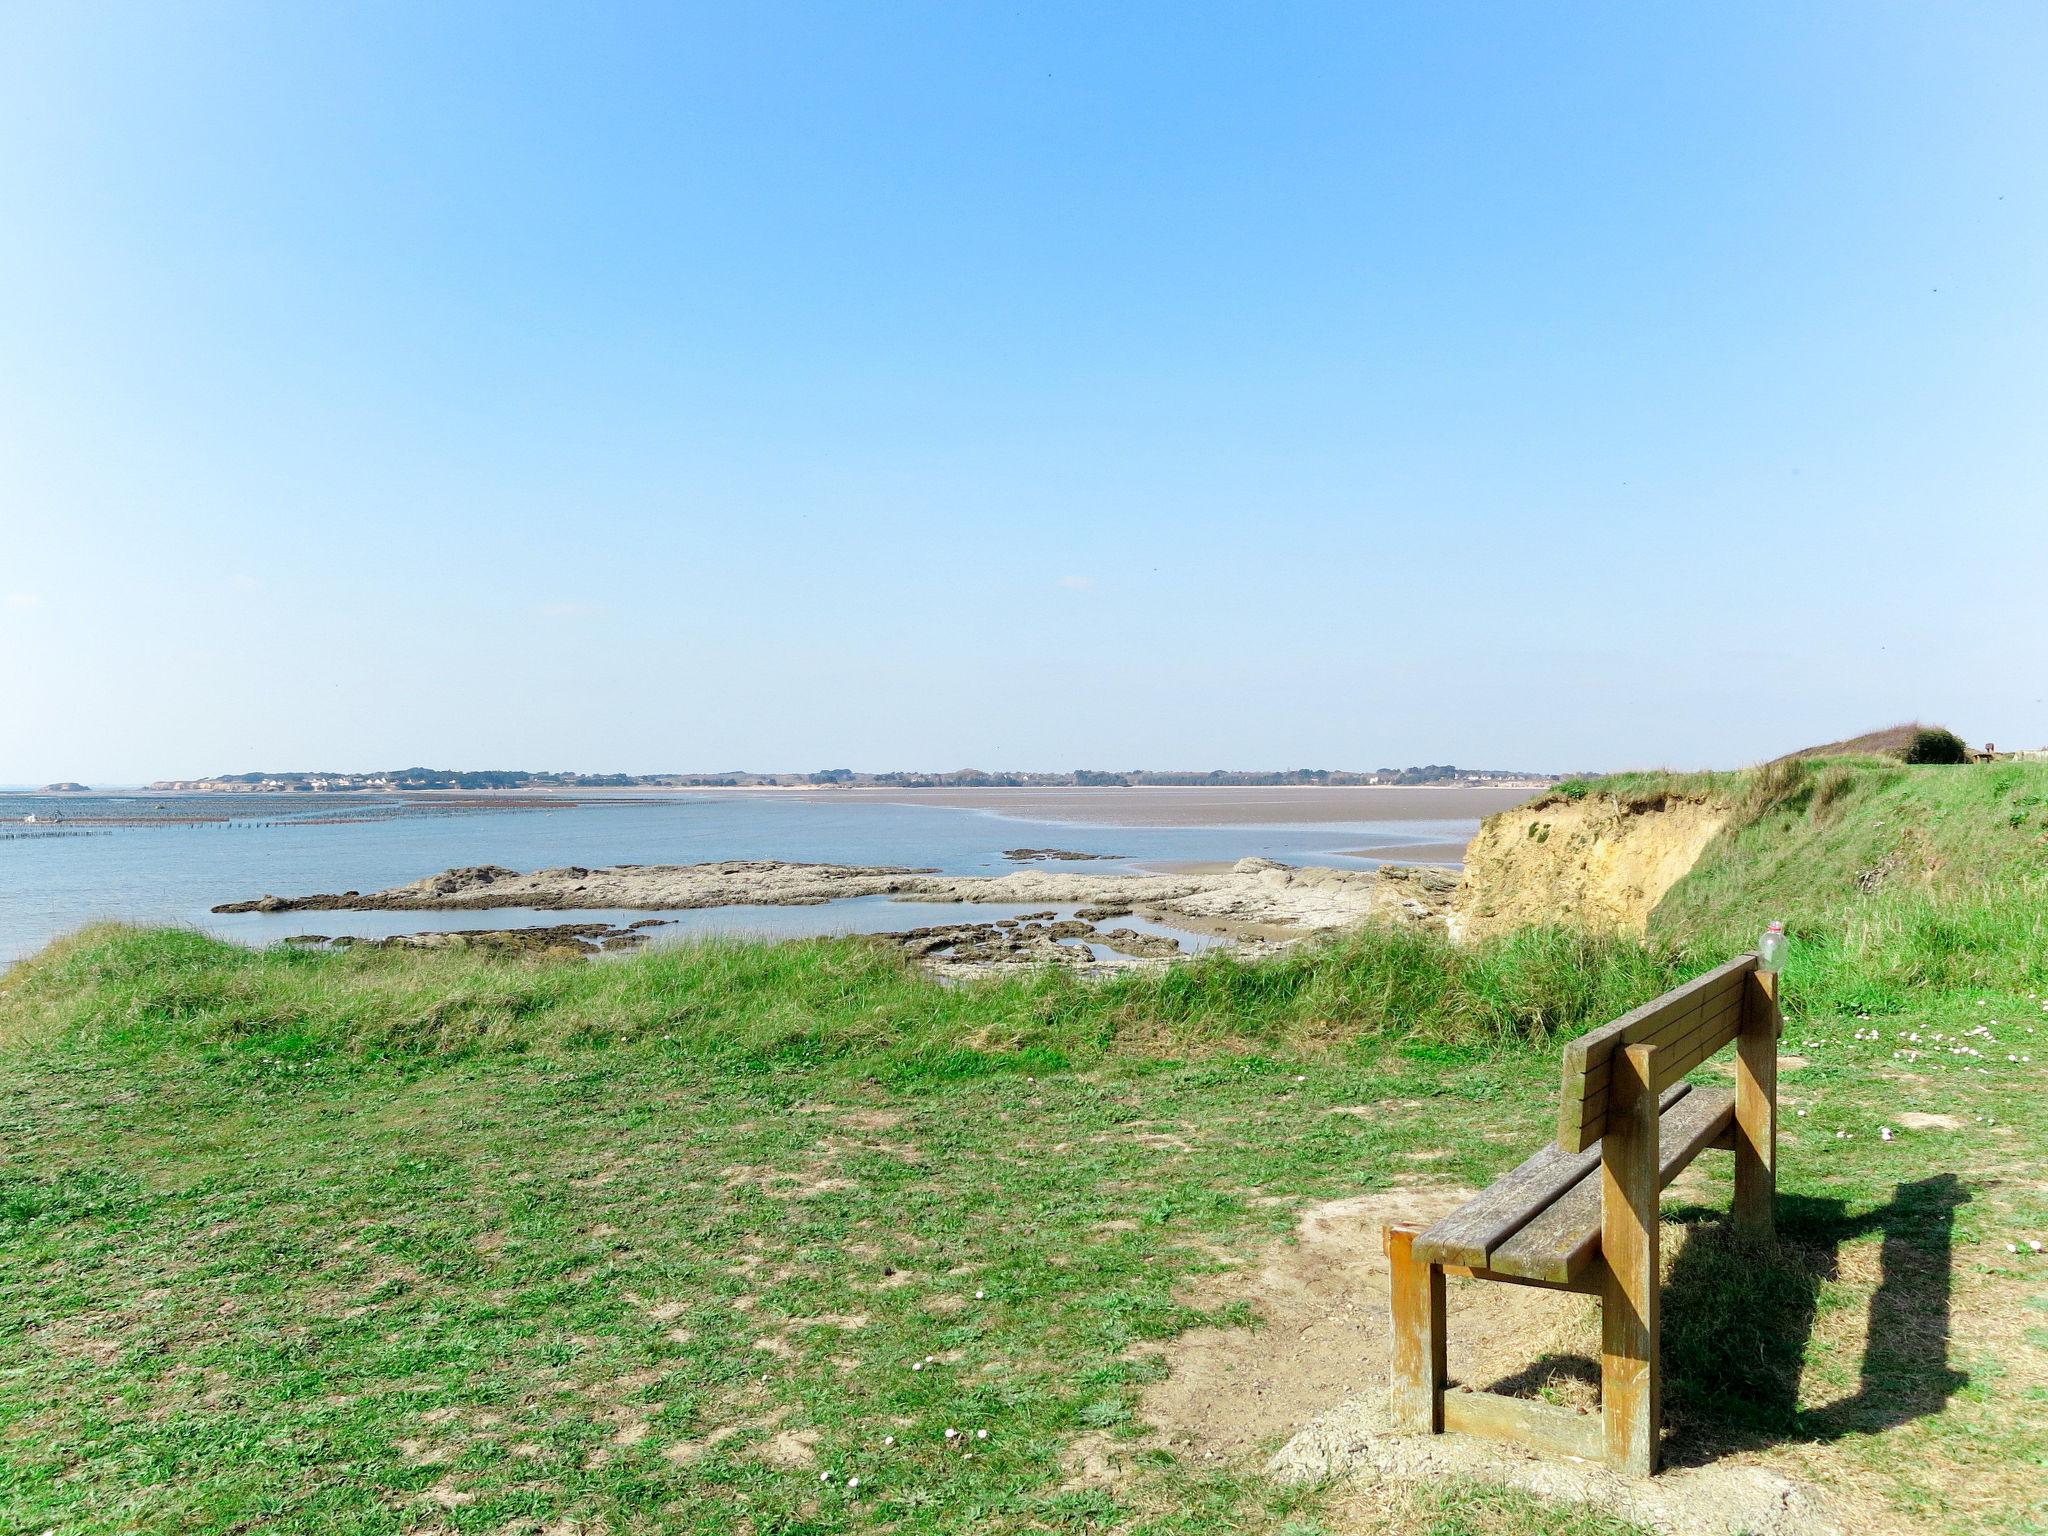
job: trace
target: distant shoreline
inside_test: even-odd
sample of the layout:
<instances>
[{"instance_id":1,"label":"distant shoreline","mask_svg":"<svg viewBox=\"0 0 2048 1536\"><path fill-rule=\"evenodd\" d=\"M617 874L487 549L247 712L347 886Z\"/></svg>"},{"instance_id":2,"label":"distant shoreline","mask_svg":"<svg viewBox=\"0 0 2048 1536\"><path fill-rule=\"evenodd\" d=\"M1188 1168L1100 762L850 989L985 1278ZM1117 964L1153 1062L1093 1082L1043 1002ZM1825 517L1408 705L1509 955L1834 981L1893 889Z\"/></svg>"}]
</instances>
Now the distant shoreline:
<instances>
[{"instance_id":1,"label":"distant shoreline","mask_svg":"<svg viewBox=\"0 0 2048 1536\"><path fill-rule=\"evenodd\" d=\"M1216 786L1187 785L903 788L753 785L472 790L329 791L109 790L1 792L14 799L51 803L54 822L86 827L155 826L252 820L276 813L298 825L320 824L327 809L424 804L478 811L519 810L718 797L764 797L808 803L858 803L933 806L1043 822L1142 827L1261 826L1358 822L1477 820L1519 804L1540 791L1541 786L1443 785L1294 785ZM1441 843L1337 851L1364 857L1451 863L1460 856L1456 845ZM110 798L177 802L179 813L150 815L92 814L87 805Z\"/></svg>"}]
</instances>

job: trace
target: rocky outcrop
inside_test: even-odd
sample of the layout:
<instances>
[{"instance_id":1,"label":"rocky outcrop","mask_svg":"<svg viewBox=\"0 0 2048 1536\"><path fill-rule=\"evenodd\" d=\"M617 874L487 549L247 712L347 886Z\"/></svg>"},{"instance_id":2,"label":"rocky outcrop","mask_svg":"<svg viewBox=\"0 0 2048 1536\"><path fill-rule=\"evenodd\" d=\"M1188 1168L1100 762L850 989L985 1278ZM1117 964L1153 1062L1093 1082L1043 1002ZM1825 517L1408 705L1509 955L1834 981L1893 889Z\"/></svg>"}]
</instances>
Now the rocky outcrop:
<instances>
[{"instance_id":1,"label":"rocky outcrop","mask_svg":"<svg viewBox=\"0 0 2048 1536\"><path fill-rule=\"evenodd\" d=\"M666 920L648 918L622 928L602 923L576 923L534 927L433 931L374 938L345 935L303 934L290 936L283 942L303 948L345 948L447 950L472 950L501 955L529 955L583 957L640 947L646 942L648 928L664 925Z\"/></svg>"},{"instance_id":2,"label":"rocky outcrop","mask_svg":"<svg viewBox=\"0 0 2048 1536\"><path fill-rule=\"evenodd\" d=\"M1054 862L1115 861L1127 856L1118 854L1086 852L1053 848L1018 848L1004 851L1003 858L1015 862Z\"/></svg>"},{"instance_id":3,"label":"rocky outcrop","mask_svg":"<svg viewBox=\"0 0 2048 1536\"><path fill-rule=\"evenodd\" d=\"M914 958L943 973L961 973L1050 964L1077 970L1117 969L1129 962L1106 958L1099 950L1106 949L1133 960L1158 961L1181 956L1180 942L1167 935L1139 933L1127 928L1099 933L1091 923L1042 914L1051 921L1014 918L928 927L870 936L874 942L895 945Z\"/></svg>"},{"instance_id":4,"label":"rocky outcrop","mask_svg":"<svg viewBox=\"0 0 2048 1536\"><path fill-rule=\"evenodd\" d=\"M1668 796L1634 802L1592 795L1577 801L1554 798L1489 817L1466 851L1465 871L1450 918L1452 931L1462 937L1476 938L1533 924L1560 923L1645 933L1652 911L1728 822L1729 808L1707 800Z\"/></svg>"},{"instance_id":5,"label":"rocky outcrop","mask_svg":"<svg viewBox=\"0 0 2048 1536\"><path fill-rule=\"evenodd\" d=\"M287 897L271 895L217 906L222 913L342 910L480 910L493 908L686 910L735 905L812 905L853 897L884 895L906 900L1090 907L1104 917L1140 913L1173 925L1226 936L1290 937L1339 929L1369 920L1440 925L1449 906L1451 872L1425 867L1388 866L1376 871L1293 866L1252 857L1221 871L1164 875L1085 874L1031 870L1000 877L960 877L912 868L736 861L680 866L559 867L525 874L495 865L459 868L387 890Z\"/></svg>"}]
</instances>

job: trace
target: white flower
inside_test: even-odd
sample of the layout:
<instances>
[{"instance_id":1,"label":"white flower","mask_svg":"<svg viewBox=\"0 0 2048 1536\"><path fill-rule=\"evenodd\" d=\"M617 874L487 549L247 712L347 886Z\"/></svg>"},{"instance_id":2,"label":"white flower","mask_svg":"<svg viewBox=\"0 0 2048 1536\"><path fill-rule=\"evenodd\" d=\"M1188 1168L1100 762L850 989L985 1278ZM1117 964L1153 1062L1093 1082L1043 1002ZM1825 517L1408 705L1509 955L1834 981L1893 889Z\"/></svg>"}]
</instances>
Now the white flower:
<instances>
[{"instance_id":1,"label":"white flower","mask_svg":"<svg viewBox=\"0 0 2048 1536\"><path fill-rule=\"evenodd\" d=\"M820 1479L821 1483L830 1483L833 1479L834 1474L828 1470L820 1473Z\"/></svg>"},{"instance_id":2,"label":"white flower","mask_svg":"<svg viewBox=\"0 0 2048 1536\"><path fill-rule=\"evenodd\" d=\"M2018 1244L2014 1242L2007 1242L2005 1246L2007 1251L2013 1254L2017 1254L2019 1250Z\"/></svg>"},{"instance_id":3,"label":"white flower","mask_svg":"<svg viewBox=\"0 0 2048 1536\"><path fill-rule=\"evenodd\" d=\"M951 1440L957 1437L958 1433L957 1429L948 1427L944 1432L944 1439Z\"/></svg>"},{"instance_id":4,"label":"white flower","mask_svg":"<svg viewBox=\"0 0 2048 1536\"><path fill-rule=\"evenodd\" d=\"M2043 1251L2043 1245L2041 1241L2037 1240L2029 1240L2027 1244L2029 1250L2035 1253L2039 1253Z\"/></svg>"},{"instance_id":5,"label":"white flower","mask_svg":"<svg viewBox=\"0 0 2048 1536\"><path fill-rule=\"evenodd\" d=\"M857 1489L860 1485L861 1479L857 1476L853 1476L848 1478L846 1485L849 1490Z\"/></svg>"},{"instance_id":6,"label":"white flower","mask_svg":"<svg viewBox=\"0 0 2048 1536\"><path fill-rule=\"evenodd\" d=\"M921 1372L924 1368L924 1362L914 1362L910 1368L915 1372Z\"/></svg>"},{"instance_id":7,"label":"white flower","mask_svg":"<svg viewBox=\"0 0 2048 1536\"><path fill-rule=\"evenodd\" d=\"M975 1300L986 1300L986 1292L982 1289L977 1289L975 1296Z\"/></svg>"},{"instance_id":8,"label":"white flower","mask_svg":"<svg viewBox=\"0 0 2048 1536\"><path fill-rule=\"evenodd\" d=\"M985 1428L976 1430L976 1438L979 1440L987 1440L989 1432ZM2038 1250L2039 1244L2034 1245Z\"/></svg>"}]
</instances>

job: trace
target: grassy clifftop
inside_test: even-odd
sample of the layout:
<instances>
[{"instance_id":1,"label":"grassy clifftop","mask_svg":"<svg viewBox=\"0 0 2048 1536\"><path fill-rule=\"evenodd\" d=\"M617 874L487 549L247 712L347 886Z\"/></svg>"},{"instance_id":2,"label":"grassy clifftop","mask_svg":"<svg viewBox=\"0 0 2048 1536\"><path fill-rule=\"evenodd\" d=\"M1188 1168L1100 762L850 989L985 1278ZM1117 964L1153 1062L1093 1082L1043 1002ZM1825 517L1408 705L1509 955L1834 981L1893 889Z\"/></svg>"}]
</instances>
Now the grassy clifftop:
<instances>
[{"instance_id":1,"label":"grassy clifftop","mask_svg":"<svg viewBox=\"0 0 2048 1536\"><path fill-rule=\"evenodd\" d=\"M1808 925L1857 924L1904 904L1975 903L2003 895L2038 895L2048 868L2048 763L1908 767L1882 758L1796 759L1728 778L1715 792L1734 809L1730 824L1658 906L1652 928L1670 933L1716 933L1775 902L1786 919Z\"/></svg>"},{"instance_id":2,"label":"grassy clifftop","mask_svg":"<svg viewBox=\"0 0 2048 1536\"><path fill-rule=\"evenodd\" d=\"M1828 1006L1858 1010L1903 1007L1914 988L1986 985L2038 989L2048 982L2048 764L1908 766L1886 757L1794 758L1732 773L1632 773L1572 782L1491 821L1474 850L1467 903L1481 910L1635 926L1653 943L1704 957L1750 947L1766 920L1783 919L1794 939L1792 983Z\"/></svg>"}]
</instances>

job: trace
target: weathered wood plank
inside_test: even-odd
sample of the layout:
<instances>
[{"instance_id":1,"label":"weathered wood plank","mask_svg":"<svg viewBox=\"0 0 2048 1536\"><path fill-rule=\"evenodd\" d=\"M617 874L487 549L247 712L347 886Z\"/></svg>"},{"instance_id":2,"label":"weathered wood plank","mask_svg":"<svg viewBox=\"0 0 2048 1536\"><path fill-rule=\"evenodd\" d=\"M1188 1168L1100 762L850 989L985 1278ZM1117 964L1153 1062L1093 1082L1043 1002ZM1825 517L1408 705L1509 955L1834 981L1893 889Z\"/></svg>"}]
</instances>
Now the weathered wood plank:
<instances>
[{"instance_id":1,"label":"weathered wood plank","mask_svg":"<svg viewBox=\"0 0 2048 1536\"><path fill-rule=\"evenodd\" d=\"M1446 1293L1443 1270L1413 1257L1417 1228L1410 1224L1388 1224L1383 1235L1390 1266L1390 1306L1393 1336L1391 1359L1392 1412L1397 1427L1416 1433L1435 1433L1443 1431L1442 1403L1447 1376Z\"/></svg>"},{"instance_id":2,"label":"weathered wood plank","mask_svg":"<svg viewBox=\"0 0 2048 1536\"><path fill-rule=\"evenodd\" d=\"M1628 1042L1670 1047L1679 1044L1695 1034L1705 1022L1726 1011L1739 1007L1742 990L1739 984L1724 983L1712 991L1696 995L1686 1001L1686 1005L1659 1018L1644 1031L1640 1039ZM1608 1083L1613 1064L1612 1056L1590 1064L1581 1071L1574 1071L1568 1062L1564 1081L1568 1089L1575 1084L1583 1082L1585 1094L1597 1093Z\"/></svg>"},{"instance_id":3,"label":"weathered wood plank","mask_svg":"<svg viewBox=\"0 0 2048 1536\"><path fill-rule=\"evenodd\" d=\"M1697 1038L1710 1038L1726 1009L1740 1006L1747 976L1756 966L1755 954L1740 956L1624 1016L1571 1042L1565 1049L1560 1100L1558 1146L1564 1153L1582 1153L1600 1139L1607 1111L1615 1051L1628 1045L1683 1046ZM1686 1071L1705 1057L1695 1056ZM1666 1081L1684 1075L1674 1071Z\"/></svg>"},{"instance_id":4,"label":"weathered wood plank","mask_svg":"<svg viewBox=\"0 0 2048 1536\"><path fill-rule=\"evenodd\" d=\"M1485 1267L1498 1273L1563 1284L1576 1281L1599 1256L1602 1224L1600 1179L1591 1173L1487 1256ZM1733 1095L1726 1090L1675 1087L1666 1090L1659 1134L1659 1189L1670 1183L1697 1155L1726 1133L1733 1114Z\"/></svg>"},{"instance_id":5,"label":"weathered wood plank","mask_svg":"<svg viewBox=\"0 0 2048 1536\"><path fill-rule=\"evenodd\" d=\"M1656 998L1609 1024L1583 1035L1566 1045L1566 1059L1573 1069L1581 1071L1616 1055L1628 1045L1642 1043L1669 1019L1680 1016L1708 998L1737 986L1739 978L1754 970L1758 959L1753 953L1742 955Z\"/></svg>"},{"instance_id":6,"label":"weathered wood plank","mask_svg":"<svg viewBox=\"0 0 2048 1536\"><path fill-rule=\"evenodd\" d=\"M1609 1270L1602 1309L1602 1413L1607 1464L1616 1471L1648 1477L1656 1470L1661 1429L1659 1363L1660 1329L1659 1117L1654 1089L1656 1046L1629 1045L1616 1069L1601 1162L1601 1249Z\"/></svg>"},{"instance_id":7,"label":"weathered wood plank","mask_svg":"<svg viewBox=\"0 0 2048 1536\"><path fill-rule=\"evenodd\" d=\"M1778 974L1758 971L1749 978L1743 1021L1737 1043L1736 1082L1733 1113L1735 1177L1732 1217L1738 1235L1762 1240L1774 1233L1777 1108L1777 1043L1781 1029L1778 1005Z\"/></svg>"},{"instance_id":8,"label":"weathered wood plank","mask_svg":"<svg viewBox=\"0 0 2048 1536\"><path fill-rule=\"evenodd\" d=\"M1520 1228L1598 1166L1598 1152L1567 1154L1548 1144L1470 1200L1429 1227L1416 1243L1417 1256L1428 1262L1466 1266L1484 1266L1488 1252Z\"/></svg>"},{"instance_id":9,"label":"weathered wood plank","mask_svg":"<svg viewBox=\"0 0 2048 1536\"><path fill-rule=\"evenodd\" d=\"M1663 1086L1679 1080L1734 1041L1739 1035L1744 1014L1742 993L1738 991L1713 1012L1703 1015L1690 1034L1683 1039L1660 1045L1658 1067Z\"/></svg>"},{"instance_id":10,"label":"weathered wood plank","mask_svg":"<svg viewBox=\"0 0 2048 1536\"><path fill-rule=\"evenodd\" d=\"M1448 1429L1516 1443L1552 1453L1596 1461L1604 1459L1603 1423L1599 1415L1578 1412L1551 1403L1474 1390L1449 1392L1444 1401L1444 1426Z\"/></svg>"},{"instance_id":11,"label":"weathered wood plank","mask_svg":"<svg viewBox=\"0 0 2048 1536\"><path fill-rule=\"evenodd\" d=\"M1599 1296L1604 1294L1605 1272L1597 1258L1574 1278L1566 1281L1556 1281L1506 1273L1496 1270L1456 1265L1440 1266L1447 1276L1499 1282L1535 1288Z\"/></svg>"},{"instance_id":12,"label":"weathered wood plank","mask_svg":"<svg viewBox=\"0 0 2048 1536\"><path fill-rule=\"evenodd\" d=\"M1641 1042L1659 1047L1659 1092L1683 1077L1735 1038L1744 1012L1739 991L1714 1004L1711 1011L1698 1011L1685 1017L1683 1031ZM1587 1150L1598 1141L1609 1098L1606 1066L1585 1080L1590 1090L1582 1101L1576 1137ZM1570 1104L1560 1102L1560 1151L1573 1139L1567 1128L1571 1123Z\"/></svg>"},{"instance_id":13,"label":"weathered wood plank","mask_svg":"<svg viewBox=\"0 0 2048 1536\"><path fill-rule=\"evenodd\" d=\"M1484 1267L1490 1253L1598 1167L1598 1147L1572 1155L1548 1144L1470 1200L1429 1227L1416 1242L1416 1256L1431 1263ZM1679 1085L1661 1101L1666 1108L1683 1096L1684 1087Z\"/></svg>"}]
</instances>

